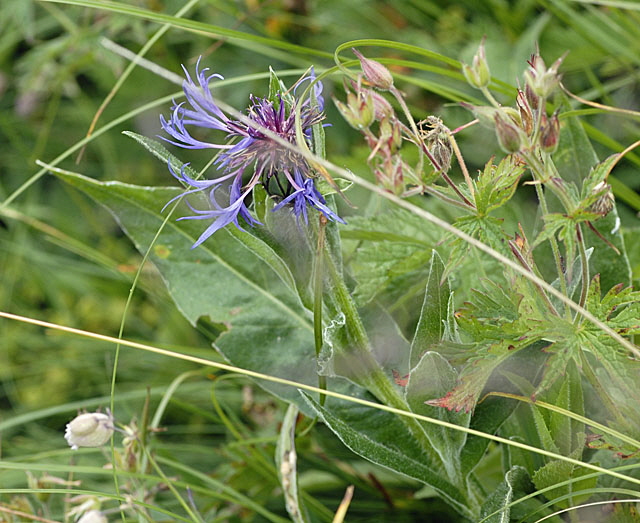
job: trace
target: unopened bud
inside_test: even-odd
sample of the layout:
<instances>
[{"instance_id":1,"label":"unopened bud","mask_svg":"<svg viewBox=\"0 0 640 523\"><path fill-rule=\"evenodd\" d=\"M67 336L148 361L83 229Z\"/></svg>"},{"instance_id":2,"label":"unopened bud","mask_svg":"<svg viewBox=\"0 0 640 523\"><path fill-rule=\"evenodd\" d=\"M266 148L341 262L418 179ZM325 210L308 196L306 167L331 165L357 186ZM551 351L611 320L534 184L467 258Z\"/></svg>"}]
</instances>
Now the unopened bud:
<instances>
[{"instance_id":1,"label":"unopened bud","mask_svg":"<svg viewBox=\"0 0 640 523\"><path fill-rule=\"evenodd\" d=\"M499 144L504 151L508 153L512 153L520 151L522 144L522 131L508 118L497 112L494 118L496 134Z\"/></svg>"},{"instance_id":2,"label":"unopened bud","mask_svg":"<svg viewBox=\"0 0 640 523\"><path fill-rule=\"evenodd\" d=\"M538 110L540 103L540 98L532 89L529 83L525 83L525 88L524 92L525 94L525 98L532 111Z\"/></svg>"},{"instance_id":3,"label":"unopened bud","mask_svg":"<svg viewBox=\"0 0 640 523\"><path fill-rule=\"evenodd\" d=\"M372 86L382 90L389 90L393 85L393 77L388 69L379 62L365 58L359 51L352 47L352 50L359 60L365 77L366 79Z\"/></svg>"},{"instance_id":4,"label":"unopened bud","mask_svg":"<svg viewBox=\"0 0 640 523\"><path fill-rule=\"evenodd\" d=\"M500 113L508 117L516 126L521 127L522 125L522 120L519 111L512 107L508 106L504 106L499 108Z\"/></svg>"},{"instance_id":5,"label":"unopened bud","mask_svg":"<svg viewBox=\"0 0 640 523\"><path fill-rule=\"evenodd\" d=\"M375 174L378 184L388 191L398 195L402 194L404 190L404 177L403 173L404 169L404 162L397 156L387 156L380 165L377 166L375 170Z\"/></svg>"},{"instance_id":6,"label":"unopened bud","mask_svg":"<svg viewBox=\"0 0 640 523\"><path fill-rule=\"evenodd\" d=\"M402 144L402 132L400 122L395 118L384 117L380 123L380 140L391 154L395 154L400 148Z\"/></svg>"},{"instance_id":7,"label":"unopened bud","mask_svg":"<svg viewBox=\"0 0 640 523\"><path fill-rule=\"evenodd\" d=\"M358 130L367 129L375 120L375 110L373 98L365 92L359 92L356 94L348 92L346 105L334 98L334 103L347 122L353 127Z\"/></svg>"},{"instance_id":8,"label":"unopened bud","mask_svg":"<svg viewBox=\"0 0 640 523\"><path fill-rule=\"evenodd\" d=\"M550 117L543 115L540 128L539 144L542 151L546 153L553 153L557 149L560 132L560 126L558 116L556 112Z\"/></svg>"},{"instance_id":9,"label":"unopened bud","mask_svg":"<svg viewBox=\"0 0 640 523\"><path fill-rule=\"evenodd\" d=\"M463 73L468 83L473 87L480 89L487 87L491 78L489 67L486 59L485 48L484 49L485 38L483 38L477 52L474 56L471 67L464 63L462 67Z\"/></svg>"},{"instance_id":10,"label":"unopened bud","mask_svg":"<svg viewBox=\"0 0 640 523\"><path fill-rule=\"evenodd\" d=\"M65 438L67 442L74 451L81 447L99 447L106 443L110 438L114 430L112 415L96 412L94 413L85 413L79 415L66 425Z\"/></svg>"},{"instance_id":11,"label":"unopened bud","mask_svg":"<svg viewBox=\"0 0 640 523\"><path fill-rule=\"evenodd\" d=\"M557 60L550 68L547 68L542 58L538 54L534 54L529 62L530 68L524 74L526 83L535 94L544 99L548 98L553 92L559 84L561 77L558 73L559 67L564 59L564 55Z\"/></svg>"},{"instance_id":12,"label":"unopened bud","mask_svg":"<svg viewBox=\"0 0 640 523\"><path fill-rule=\"evenodd\" d=\"M371 97L373 101L374 110L375 116L375 120L379 121L386 117L390 117L394 115L394 111L391 105L383 96L376 92L372 90L368 90L368 92Z\"/></svg>"}]
</instances>

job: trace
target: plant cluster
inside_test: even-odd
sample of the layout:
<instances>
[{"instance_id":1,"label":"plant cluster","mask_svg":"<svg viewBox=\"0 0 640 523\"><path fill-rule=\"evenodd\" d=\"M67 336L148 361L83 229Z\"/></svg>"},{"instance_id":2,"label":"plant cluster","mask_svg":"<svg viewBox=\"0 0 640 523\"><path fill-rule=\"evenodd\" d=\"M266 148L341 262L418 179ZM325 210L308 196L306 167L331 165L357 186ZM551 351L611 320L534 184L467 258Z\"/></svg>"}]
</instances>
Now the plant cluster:
<instances>
[{"instance_id":1,"label":"plant cluster","mask_svg":"<svg viewBox=\"0 0 640 523\"><path fill-rule=\"evenodd\" d=\"M406 60L367 57L371 46L424 55L425 49L379 40L346 42L334 52L335 67L298 69L292 82L285 81L288 73L269 69L262 92L246 96L245 110L238 110L218 96L228 81L202 57L183 68L182 90L160 110L157 139L127 130L125 135L157 159L168 183L158 186L99 180L40 162L42 167L108 210L143 257L133 290L148 259L161 278L174 308L217 354L204 356L125 341L122 325L118 338L102 337L117 344L109 410L79 413L65 428L71 465L26 477L33 497L15 495L0 508L10 521L59 517L80 522L153 521L284 520L283 515L296 522L348 520L355 489L348 487L339 506L328 508L311 494L307 473L323 460L331 473L356 483L355 493L372 485L392 499L379 477L402 479L425 497L440 499L450 520L481 522L605 520L637 522L640 446L640 350L634 342L640 331L640 292L632 287L633 269L613 189L612 171L638 143L599 161L563 81L564 54L549 66L536 48L515 88L495 81L484 38L469 64L448 62L449 72L485 101L468 94L456 107L467 120L450 123L445 111L427 115L415 105L416 92L404 92ZM123 347L185 361L200 368L174 377L153 415L151 389L144 394L142 412L125 425L125 403L116 398L116 372ZM233 443L183 462L190 442L176 441L176 425L160 426L169 402L175 400L182 414L220 424ZM332 127L343 124L360 143L360 158L345 169L331 155ZM254 380L232 407L220 404L222 386L241 373ZM175 399L189 377L206 390L214 409ZM466 154L469 136L489 136L494 146L480 162ZM360 460L352 469L332 462L329 440ZM86 487L86 480L61 475L66 470L90 473L112 482ZM235 488L251 475L259 477L247 496ZM333 108L324 98L333 79L345 92L332 92ZM331 110L345 122L330 121ZM367 467L369 483L357 467ZM340 55L350 48L356 59ZM66 492L63 502L51 493Z\"/></svg>"}]
</instances>

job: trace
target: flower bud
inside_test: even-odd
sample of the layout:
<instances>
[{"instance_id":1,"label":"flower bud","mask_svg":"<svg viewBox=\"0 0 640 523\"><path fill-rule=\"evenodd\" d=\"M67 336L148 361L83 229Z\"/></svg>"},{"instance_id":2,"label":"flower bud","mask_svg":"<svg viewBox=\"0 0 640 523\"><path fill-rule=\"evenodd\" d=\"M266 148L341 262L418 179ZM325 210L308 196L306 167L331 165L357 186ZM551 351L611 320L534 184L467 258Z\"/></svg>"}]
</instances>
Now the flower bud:
<instances>
[{"instance_id":1,"label":"flower bud","mask_svg":"<svg viewBox=\"0 0 640 523\"><path fill-rule=\"evenodd\" d=\"M98 510L90 510L83 515L76 523L108 523L108 519L103 513Z\"/></svg>"},{"instance_id":2,"label":"flower bud","mask_svg":"<svg viewBox=\"0 0 640 523\"><path fill-rule=\"evenodd\" d=\"M372 90L368 90L368 92L372 98L374 107L375 120L379 121L386 117L391 117L394 115L394 111L391 105L383 96L376 92Z\"/></svg>"},{"instance_id":3,"label":"flower bud","mask_svg":"<svg viewBox=\"0 0 640 523\"><path fill-rule=\"evenodd\" d=\"M494 119L496 134L500 145L503 150L508 153L518 152L521 148L523 144L522 137L522 131L508 118L497 112Z\"/></svg>"},{"instance_id":4,"label":"flower bud","mask_svg":"<svg viewBox=\"0 0 640 523\"><path fill-rule=\"evenodd\" d=\"M525 88L524 92L525 94L525 98L532 111L538 110L540 103L540 97L534 93L529 83L525 83Z\"/></svg>"},{"instance_id":5,"label":"flower bud","mask_svg":"<svg viewBox=\"0 0 640 523\"><path fill-rule=\"evenodd\" d=\"M395 154L401 147L402 143L402 132L400 122L395 118L384 117L380 123L380 136L379 140L383 149L387 151L391 154Z\"/></svg>"},{"instance_id":6,"label":"flower bud","mask_svg":"<svg viewBox=\"0 0 640 523\"><path fill-rule=\"evenodd\" d=\"M361 91L356 94L347 91L347 105L334 98L334 103L347 122L355 129L360 130L368 128L375 120L375 108L373 98L365 92Z\"/></svg>"},{"instance_id":7,"label":"flower bud","mask_svg":"<svg viewBox=\"0 0 640 523\"><path fill-rule=\"evenodd\" d=\"M542 151L549 154L554 152L557 148L560 132L560 126L557 112L554 112L550 118L543 114L540 129L539 144Z\"/></svg>"},{"instance_id":8,"label":"flower bud","mask_svg":"<svg viewBox=\"0 0 640 523\"><path fill-rule=\"evenodd\" d=\"M387 156L382 163L377 166L375 170L375 174L378 184L388 191L400 196L404 190L404 170L405 166L403 161L397 156Z\"/></svg>"},{"instance_id":9,"label":"flower bud","mask_svg":"<svg viewBox=\"0 0 640 523\"><path fill-rule=\"evenodd\" d=\"M382 90L389 90L393 85L393 78L389 70L383 65L376 61L365 58L359 51L352 47L352 50L359 60L365 77L366 79L372 86Z\"/></svg>"},{"instance_id":10,"label":"flower bud","mask_svg":"<svg viewBox=\"0 0 640 523\"><path fill-rule=\"evenodd\" d=\"M81 447L96 447L101 446L109 440L114 430L113 420L110 414L96 412L94 413L85 413L79 415L66 425L65 438L67 442L74 451Z\"/></svg>"},{"instance_id":11,"label":"flower bud","mask_svg":"<svg viewBox=\"0 0 640 523\"><path fill-rule=\"evenodd\" d=\"M473 87L480 89L487 87L491 78L489 67L486 58L484 43L486 42L484 37L473 59L471 66L464 64L462 66L463 73L468 83Z\"/></svg>"},{"instance_id":12,"label":"flower bud","mask_svg":"<svg viewBox=\"0 0 640 523\"><path fill-rule=\"evenodd\" d=\"M564 55L557 60L550 68L547 68L542 58L537 54L533 54L529 62L530 67L524 74L526 84L530 87L534 94L544 99L548 98L559 84L561 77L558 73L559 67L564 59Z\"/></svg>"}]
</instances>

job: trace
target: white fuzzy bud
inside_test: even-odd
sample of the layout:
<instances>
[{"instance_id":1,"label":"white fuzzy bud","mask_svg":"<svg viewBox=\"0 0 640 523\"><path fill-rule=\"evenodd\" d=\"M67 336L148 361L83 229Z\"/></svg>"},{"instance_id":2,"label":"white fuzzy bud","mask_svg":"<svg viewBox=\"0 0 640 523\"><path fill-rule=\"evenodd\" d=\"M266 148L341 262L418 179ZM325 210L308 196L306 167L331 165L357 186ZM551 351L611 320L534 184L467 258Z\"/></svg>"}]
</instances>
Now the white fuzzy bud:
<instances>
[{"instance_id":1,"label":"white fuzzy bud","mask_svg":"<svg viewBox=\"0 0 640 523\"><path fill-rule=\"evenodd\" d=\"M83 515L76 523L108 523L108 519L103 513L98 510L90 510Z\"/></svg>"},{"instance_id":2,"label":"white fuzzy bud","mask_svg":"<svg viewBox=\"0 0 640 523\"><path fill-rule=\"evenodd\" d=\"M90 510L83 515L76 523L108 523L108 519L103 513L98 510Z\"/></svg>"},{"instance_id":3,"label":"white fuzzy bud","mask_svg":"<svg viewBox=\"0 0 640 523\"><path fill-rule=\"evenodd\" d=\"M96 447L101 446L109 440L114 430L112 415L96 412L94 413L85 413L79 415L66 425L65 438L67 442L74 451L81 447Z\"/></svg>"}]
</instances>

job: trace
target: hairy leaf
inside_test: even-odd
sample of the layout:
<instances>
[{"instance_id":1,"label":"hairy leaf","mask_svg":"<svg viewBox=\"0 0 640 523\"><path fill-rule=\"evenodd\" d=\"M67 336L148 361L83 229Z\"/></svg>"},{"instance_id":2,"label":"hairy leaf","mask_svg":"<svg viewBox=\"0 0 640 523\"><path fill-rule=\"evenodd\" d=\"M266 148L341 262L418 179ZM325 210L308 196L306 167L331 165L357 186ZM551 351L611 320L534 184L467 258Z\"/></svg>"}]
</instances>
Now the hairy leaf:
<instances>
[{"instance_id":1,"label":"hairy leaf","mask_svg":"<svg viewBox=\"0 0 640 523\"><path fill-rule=\"evenodd\" d=\"M446 501L461 513L473 520L473 511L467 504L464 494L446 479L446 475L443 470L439 470L426 460L426 454L399 419L391 413L330 399L324 408L306 394L302 394L324 422L338 437L341 441L355 453L368 460L388 468L398 473L422 482L432 487Z\"/></svg>"},{"instance_id":2,"label":"hairy leaf","mask_svg":"<svg viewBox=\"0 0 640 523\"><path fill-rule=\"evenodd\" d=\"M190 249L201 230L201 225L195 220L171 221L166 223L149 256L160 272L175 303L184 316L195 326L201 317L226 327L214 345L230 362L241 367L315 385L317 381L311 315L302 305L298 297L269 264L265 264L263 258L251 249L258 239L245 232L237 235L227 228L218 232L197 249ZM165 220L160 211L168 200L180 193L178 189L134 186L116 182L100 182L78 175L59 175L68 183L80 189L106 207L114 216L141 253L145 253ZM263 386L284 399L306 406L296 391L288 387L264 382Z\"/></svg>"},{"instance_id":3,"label":"hairy leaf","mask_svg":"<svg viewBox=\"0 0 640 523\"><path fill-rule=\"evenodd\" d=\"M438 253L434 250L430 261L429 272L421 313L411 346L410 365L412 369L418 362L424 353L433 345L441 341L445 331L445 326L449 315L448 307L451 296L448 278L443 281L444 265Z\"/></svg>"}]
</instances>

